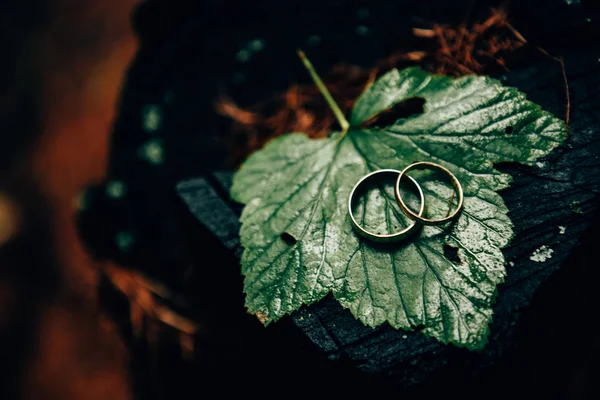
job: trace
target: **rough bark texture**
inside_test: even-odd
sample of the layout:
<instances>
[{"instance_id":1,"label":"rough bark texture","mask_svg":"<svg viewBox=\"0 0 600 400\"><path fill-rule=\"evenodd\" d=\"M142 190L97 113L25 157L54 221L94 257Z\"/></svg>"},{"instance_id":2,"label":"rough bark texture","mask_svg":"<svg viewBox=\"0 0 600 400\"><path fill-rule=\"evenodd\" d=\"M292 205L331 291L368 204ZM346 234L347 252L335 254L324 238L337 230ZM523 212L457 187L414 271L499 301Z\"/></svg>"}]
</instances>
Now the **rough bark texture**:
<instances>
[{"instance_id":1,"label":"rough bark texture","mask_svg":"<svg viewBox=\"0 0 600 400\"><path fill-rule=\"evenodd\" d=\"M216 137L222 122L215 118L211 105L215 76L222 77L236 70L221 70L222 51L232 53L230 45L265 33L258 20L238 39L215 35L215 45L204 56L220 58L207 67L194 54L194 40L210 33L209 28L186 16L186 12L157 1L142 6L137 23L142 36L142 49L129 74L115 128L108 182L126 182L127 195L107 198L105 184L89 190L80 220L81 231L98 258L109 258L156 277L182 295L189 305L181 311L202 322L205 330L198 339L196 360L190 364L179 361L168 343L162 351L161 381L170 396L202 379L204 388L212 387L224 376L262 392L273 390L311 394L319 384L330 393L355 394L363 389L375 392L393 390L394 395L459 394L465 397L501 398L520 387L520 396L566 394L574 379L585 380L585 374L593 373L586 358L598 348L598 337L591 327L595 311L594 284L599 276L593 240L600 187L600 78L599 47L591 40L584 45L572 39L584 34L586 14L577 15L562 2L551 2L524 36L550 38L544 47L564 55L572 102L571 137L536 168L502 164L500 169L514 176L514 184L502 193L515 226L516 239L504 252L509 263L507 280L499 289L489 344L481 354L443 345L418 333L399 332L385 325L375 329L365 327L330 297L265 329L251 316L244 314L239 262L238 221L240 206L228 201L231 172L222 172L223 152ZM565 111L565 91L559 63L542 55L498 78L526 93L528 98L562 118ZM139 152L148 141L158 141L163 151L161 163L151 164ZM156 130L143 129L147 105L159 105L160 123ZM297 65L285 57L287 78L274 76L268 87L278 89L298 73ZM247 99L259 98L266 88L249 85L232 90ZM552 258L537 263L529 257L543 245L553 249ZM269 71L259 72L256 65L244 66L245 79L269 77ZM294 48L298 41L289 28L278 48ZM337 57L351 61L345 50L333 47L337 53L319 64L322 69ZM141 348L137 368L141 381L151 373L143 368L145 351ZM158 26L151 25L161 13L170 13L174 22ZM361 59L383 56L389 49L384 45L365 54ZM125 232L135 239L127 246L118 247L118 234ZM540 3L532 2L520 9L530 19ZM430 16L439 21L441 10L434 8ZM261 68L275 66L261 58ZM205 66L201 75L192 66ZM209 12L198 19L209 21ZM271 10L274 19L280 10ZM561 35L570 40L557 41ZM199 94L205 87L209 94Z\"/></svg>"}]
</instances>

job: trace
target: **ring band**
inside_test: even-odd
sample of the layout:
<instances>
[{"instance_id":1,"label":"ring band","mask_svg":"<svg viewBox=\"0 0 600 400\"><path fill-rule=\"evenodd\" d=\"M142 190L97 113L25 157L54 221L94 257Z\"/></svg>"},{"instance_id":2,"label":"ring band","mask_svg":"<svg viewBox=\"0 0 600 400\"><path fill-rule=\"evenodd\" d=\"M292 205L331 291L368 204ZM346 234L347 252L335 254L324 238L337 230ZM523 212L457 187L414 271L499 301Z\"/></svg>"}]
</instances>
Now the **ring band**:
<instances>
[{"instance_id":1,"label":"ring band","mask_svg":"<svg viewBox=\"0 0 600 400\"><path fill-rule=\"evenodd\" d=\"M443 224L455 218L462 209L464 197L462 186L454 174L444 167L438 164L430 162L417 162L408 166L401 171L397 179L395 187L395 192L396 198L403 212L411 219L418 223L431 226ZM427 168L427 167L439 170L447 174L451 179L455 191L458 195L458 204L455 210L449 216L439 219L429 219L422 217L422 213L421 211L417 214L408 208L401 197L399 188L402 178L409 170Z\"/></svg>"},{"instance_id":2,"label":"ring band","mask_svg":"<svg viewBox=\"0 0 600 400\"><path fill-rule=\"evenodd\" d=\"M352 201L355 193L359 186L369 179L378 174L387 173L400 174L400 171L392 169L381 169L368 174L359 180L351 190L348 201L348 210L351 222L353 227L358 234L363 237L379 243L387 243L399 241L407 236L412 230L418 226L416 222L410 225L401 231L389 234L377 234L368 231L359 225L354 216L352 210ZM421 203L420 209L418 215L421 216L425 209L425 202L424 195L421 188L415 180L411 176L409 178L418 191ZM398 182L396 185L396 191L399 191Z\"/></svg>"}]
</instances>

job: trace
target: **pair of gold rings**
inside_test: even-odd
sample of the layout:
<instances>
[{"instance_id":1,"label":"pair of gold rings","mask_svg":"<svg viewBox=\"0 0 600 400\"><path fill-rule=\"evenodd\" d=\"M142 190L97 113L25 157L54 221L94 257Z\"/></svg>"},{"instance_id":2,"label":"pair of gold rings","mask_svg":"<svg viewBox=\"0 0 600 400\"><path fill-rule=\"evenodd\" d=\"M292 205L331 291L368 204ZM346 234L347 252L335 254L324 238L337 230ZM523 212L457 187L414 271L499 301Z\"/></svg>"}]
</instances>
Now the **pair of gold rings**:
<instances>
[{"instance_id":1,"label":"pair of gold rings","mask_svg":"<svg viewBox=\"0 0 600 400\"><path fill-rule=\"evenodd\" d=\"M398 241L406 237L415 230L418 226L425 225L431 226L444 224L452 220L457 217L462 208L464 196L462 186L454 174L444 167L438 164L431 162L417 162L408 166L401 171L390 169L383 169L375 171L366 175L357 182L350 193L348 201L348 207L350 219L353 227L358 234L363 237L379 243L386 243ZM368 231L357 222L352 210L354 196L360 186L381 174L388 174L397 175L395 186L395 196L402 211L406 216L414 222L401 231L392 233L380 234ZM444 218L434 219L429 219L424 217L425 209L425 200L423 192L416 180L406 174L409 171L415 169L434 169L440 171L449 176L456 195L458 198L458 203L452 212ZM420 201L419 211L415 212L408 207L405 202L400 193L400 186L404 176L408 177L409 181L417 190Z\"/></svg>"}]
</instances>

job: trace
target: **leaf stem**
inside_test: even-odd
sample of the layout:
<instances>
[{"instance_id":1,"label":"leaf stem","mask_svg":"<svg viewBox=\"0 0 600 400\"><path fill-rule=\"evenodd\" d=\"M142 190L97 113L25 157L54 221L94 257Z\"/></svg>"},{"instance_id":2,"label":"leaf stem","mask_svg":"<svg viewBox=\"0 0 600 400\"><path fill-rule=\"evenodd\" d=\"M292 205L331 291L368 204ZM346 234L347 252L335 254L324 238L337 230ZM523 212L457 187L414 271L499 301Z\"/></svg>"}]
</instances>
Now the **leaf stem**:
<instances>
[{"instance_id":1,"label":"leaf stem","mask_svg":"<svg viewBox=\"0 0 600 400\"><path fill-rule=\"evenodd\" d=\"M349 124L341 110L331 95L329 91L322 81L312 65L302 50L298 50L297 52L305 67L308 71L317 87L323 96L336 118L342 129L341 137L346 133L349 127Z\"/></svg>"}]
</instances>

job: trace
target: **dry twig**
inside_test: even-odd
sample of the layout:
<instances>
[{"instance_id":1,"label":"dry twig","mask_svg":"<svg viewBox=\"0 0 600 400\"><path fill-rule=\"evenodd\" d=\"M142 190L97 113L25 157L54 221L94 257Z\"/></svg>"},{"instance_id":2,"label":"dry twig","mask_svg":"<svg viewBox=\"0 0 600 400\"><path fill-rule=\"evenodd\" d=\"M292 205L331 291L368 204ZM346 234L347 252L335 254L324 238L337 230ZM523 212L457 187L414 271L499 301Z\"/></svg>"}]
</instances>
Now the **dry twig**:
<instances>
[{"instance_id":1,"label":"dry twig","mask_svg":"<svg viewBox=\"0 0 600 400\"><path fill-rule=\"evenodd\" d=\"M180 345L183 357L190 357L193 353L193 338L199 331L199 326L192 321L178 314L158 301L157 297L164 299L172 299L173 297L169 289L160 283L154 281L140 273L114 265L105 265L103 271L117 289L127 296L130 304L130 320L134 336L139 339L144 332L150 346L156 347L158 340L158 333L161 326L166 326L179 331Z\"/></svg>"}]
</instances>

